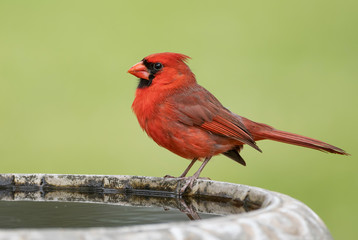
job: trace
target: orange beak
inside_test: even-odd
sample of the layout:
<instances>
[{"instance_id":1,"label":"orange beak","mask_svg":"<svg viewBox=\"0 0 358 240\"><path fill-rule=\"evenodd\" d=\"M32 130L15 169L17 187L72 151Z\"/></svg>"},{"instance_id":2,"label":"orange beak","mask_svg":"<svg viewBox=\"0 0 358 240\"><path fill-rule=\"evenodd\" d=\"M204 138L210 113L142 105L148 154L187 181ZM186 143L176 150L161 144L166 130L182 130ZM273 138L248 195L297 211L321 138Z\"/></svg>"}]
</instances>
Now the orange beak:
<instances>
[{"instance_id":1,"label":"orange beak","mask_svg":"<svg viewBox=\"0 0 358 240\"><path fill-rule=\"evenodd\" d=\"M129 73L137 77L142 79L149 80L149 73L147 67L142 63L144 62L140 62L136 64L129 69L128 72Z\"/></svg>"}]
</instances>

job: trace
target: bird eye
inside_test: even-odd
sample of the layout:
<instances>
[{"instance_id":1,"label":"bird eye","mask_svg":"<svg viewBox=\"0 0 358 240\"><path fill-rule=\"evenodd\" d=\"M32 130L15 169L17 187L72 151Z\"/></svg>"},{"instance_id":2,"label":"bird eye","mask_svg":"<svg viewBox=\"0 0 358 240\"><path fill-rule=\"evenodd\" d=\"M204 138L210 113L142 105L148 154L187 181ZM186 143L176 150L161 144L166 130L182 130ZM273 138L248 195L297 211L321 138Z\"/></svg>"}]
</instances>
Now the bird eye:
<instances>
[{"instance_id":1,"label":"bird eye","mask_svg":"<svg viewBox=\"0 0 358 240\"><path fill-rule=\"evenodd\" d=\"M163 65L161 63L157 62L158 63L154 63L154 69L157 71L161 70L163 67Z\"/></svg>"}]
</instances>

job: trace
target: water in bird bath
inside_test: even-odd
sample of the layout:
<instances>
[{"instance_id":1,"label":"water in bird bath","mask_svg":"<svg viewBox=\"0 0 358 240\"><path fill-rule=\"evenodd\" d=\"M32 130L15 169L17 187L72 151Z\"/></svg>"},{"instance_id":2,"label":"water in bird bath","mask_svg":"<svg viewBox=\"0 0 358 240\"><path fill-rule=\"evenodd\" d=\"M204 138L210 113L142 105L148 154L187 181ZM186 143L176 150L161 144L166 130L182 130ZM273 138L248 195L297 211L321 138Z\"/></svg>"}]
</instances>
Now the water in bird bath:
<instances>
[{"instance_id":1,"label":"water in bird bath","mask_svg":"<svg viewBox=\"0 0 358 240\"><path fill-rule=\"evenodd\" d=\"M0 228L52 228L56 227L67 228L98 227L116 227L134 225L146 224L165 223L175 221L187 221L190 219L185 213L181 212L177 209L168 209L161 207L139 207L92 203L60 202L14 201L0 201ZM214 214L201 213L197 215L202 219L210 218L218 215Z\"/></svg>"},{"instance_id":2,"label":"water in bird bath","mask_svg":"<svg viewBox=\"0 0 358 240\"><path fill-rule=\"evenodd\" d=\"M250 211L255 207L236 200L212 198L190 198L158 195L157 193L153 195L152 191L141 191L140 194L126 193L109 193L105 194L97 192L52 191L48 192L32 192L25 189L21 192L7 189L0 191L0 229L21 228L54 228L58 227L65 228L98 227L117 227L133 225L164 223L179 221L197 220Z\"/></svg>"}]
</instances>

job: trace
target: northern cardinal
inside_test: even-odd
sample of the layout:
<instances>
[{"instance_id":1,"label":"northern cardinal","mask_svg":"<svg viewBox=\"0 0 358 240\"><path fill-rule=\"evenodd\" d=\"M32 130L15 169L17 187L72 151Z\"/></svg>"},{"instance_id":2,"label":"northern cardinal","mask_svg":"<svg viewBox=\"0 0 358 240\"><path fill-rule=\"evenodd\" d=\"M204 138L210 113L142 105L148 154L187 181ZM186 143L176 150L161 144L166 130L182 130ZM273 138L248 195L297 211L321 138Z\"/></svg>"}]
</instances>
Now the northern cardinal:
<instances>
[{"instance_id":1,"label":"northern cardinal","mask_svg":"<svg viewBox=\"0 0 358 240\"><path fill-rule=\"evenodd\" d=\"M182 54L166 52L149 55L127 71L140 79L137 88L132 108L138 119L140 125L155 142L161 146L184 158L193 160L179 178L184 178L190 169L197 160L204 160L197 172L192 176L186 179L186 184L180 189L180 194L184 193L188 186L192 187L194 180L198 178L201 172L212 156L222 154L245 166L246 164L240 154L244 144L248 145L261 152L260 148L256 145L256 141L267 139L314 149L322 151L344 155L348 155L344 150L321 141L291 133L278 130L268 125L252 121L231 112L226 108L207 90L198 84L194 75L186 63L189 57Z\"/></svg>"}]
</instances>

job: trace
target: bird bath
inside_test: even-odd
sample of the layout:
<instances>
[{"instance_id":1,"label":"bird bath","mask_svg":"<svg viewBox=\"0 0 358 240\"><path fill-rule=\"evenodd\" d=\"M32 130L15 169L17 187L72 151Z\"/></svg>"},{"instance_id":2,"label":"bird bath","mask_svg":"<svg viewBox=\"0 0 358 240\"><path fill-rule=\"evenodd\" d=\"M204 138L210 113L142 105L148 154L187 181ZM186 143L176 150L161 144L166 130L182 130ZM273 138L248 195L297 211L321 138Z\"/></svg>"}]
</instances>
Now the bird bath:
<instances>
[{"instance_id":1,"label":"bird bath","mask_svg":"<svg viewBox=\"0 0 358 240\"><path fill-rule=\"evenodd\" d=\"M197 180L187 195L181 197L177 194L184 182L174 178L165 178L130 176L67 175L43 174L1 174L0 179L0 239L128 239L207 239L211 238L220 239L332 239L328 229L316 214L304 204L285 195L258 188L243 185L204 180Z\"/></svg>"}]
</instances>

